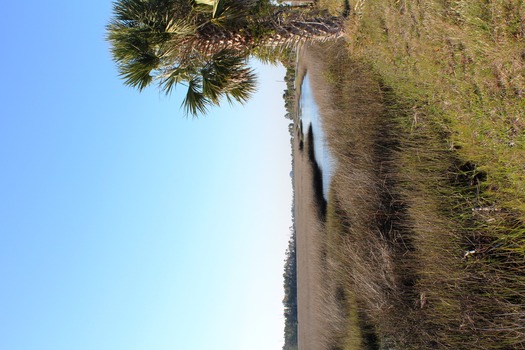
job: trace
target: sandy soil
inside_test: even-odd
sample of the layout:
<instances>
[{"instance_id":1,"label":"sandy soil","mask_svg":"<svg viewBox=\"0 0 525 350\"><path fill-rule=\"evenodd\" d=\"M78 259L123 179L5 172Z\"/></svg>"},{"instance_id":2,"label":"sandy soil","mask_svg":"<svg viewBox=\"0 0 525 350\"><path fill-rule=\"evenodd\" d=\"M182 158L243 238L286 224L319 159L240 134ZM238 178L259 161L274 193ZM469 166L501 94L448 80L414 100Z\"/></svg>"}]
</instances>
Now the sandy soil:
<instances>
[{"instance_id":1,"label":"sandy soil","mask_svg":"<svg viewBox=\"0 0 525 350\"><path fill-rule=\"evenodd\" d=\"M298 350L319 350L321 345L320 338L323 323L319 312L320 308L319 299L322 284L319 266L319 256L321 240L318 220L314 208L312 167L309 161L305 144L304 151L299 150L300 132L297 128L293 146L294 166L294 179L293 183L295 195L296 249L297 253L298 315ZM298 72L304 71L304 64L299 67Z\"/></svg>"},{"instance_id":2,"label":"sandy soil","mask_svg":"<svg viewBox=\"0 0 525 350\"><path fill-rule=\"evenodd\" d=\"M296 235L298 300L298 346L299 350L319 349L319 338L322 324L319 313L318 299L321 283L318 265L319 243L319 225L313 207L312 171L306 153L299 151L298 141L294 146L294 176Z\"/></svg>"}]
</instances>

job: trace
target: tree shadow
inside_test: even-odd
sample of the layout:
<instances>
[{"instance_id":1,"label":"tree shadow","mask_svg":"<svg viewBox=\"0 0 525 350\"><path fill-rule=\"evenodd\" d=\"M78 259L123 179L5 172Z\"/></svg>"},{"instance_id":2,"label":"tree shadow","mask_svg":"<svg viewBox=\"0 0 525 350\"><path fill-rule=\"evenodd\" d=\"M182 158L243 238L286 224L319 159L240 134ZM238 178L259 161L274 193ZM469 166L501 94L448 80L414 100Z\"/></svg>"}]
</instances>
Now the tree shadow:
<instances>
[{"instance_id":1,"label":"tree shadow","mask_svg":"<svg viewBox=\"0 0 525 350\"><path fill-rule=\"evenodd\" d=\"M327 202L324 196L323 189L323 180L322 171L315 157L314 148L314 143L313 130L310 124L308 131L306 142L307 153L308 155L308 159L312 168L312 176L313 196L313 200L318 218L322 222L326 221L327 206Z\"/></svg>"}]
</instances>

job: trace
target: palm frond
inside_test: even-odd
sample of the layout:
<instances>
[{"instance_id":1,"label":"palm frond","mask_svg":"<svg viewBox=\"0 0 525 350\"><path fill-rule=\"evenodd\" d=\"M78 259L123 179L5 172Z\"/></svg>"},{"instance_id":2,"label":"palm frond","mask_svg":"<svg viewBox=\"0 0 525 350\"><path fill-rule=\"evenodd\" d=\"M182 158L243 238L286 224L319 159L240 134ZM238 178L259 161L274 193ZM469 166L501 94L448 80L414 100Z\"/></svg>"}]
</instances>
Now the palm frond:
<instances>
[{"instance_id":1,"label":"palm frond","mask_svg":"<svg viewBox=\"0 0 525 350\"><path fill-rule=\"evenodd\" d=\"M186 81L191 81L196 74L194 70L188 67L184 68L177 66L175 67L170 67L169 69L165 69L165 72L158 76L160 80L159 84L160 88L164 91L166 95L170 95L176 85Z\"/></svg>"},{"instance_id":2,"label":"palm frond","mask_svg":"<svg viewBox=\"0 0 525 350\"><path fill-rule=\"evenodd\" d=\"M224 82L220 80L222 78L211 72L206 69L201 70L202 78L202 93L214 103L220 106L220 100L224 92L223 93Z\"/></svg>"},{"instance_id":3,"label":"palm frond","mask_svg":"<svg viewBox=\"0 0 525 350\"><path fill-rule=\"evenodd\" d=\"M130 61L124 62L118 65L119 74L123 79L126 85L136 88L141 91L153 81L153 75L150 73L158 67L159 60L155 55L145 55Z\"/></svg>"},{"instance_id":4,"label":"palm frond","mask_svg":"<svg viewBox=\"0 0 525 350\"><path fill-rule=\"evenodd\" d=\"M181 19L177 18L170 18L166 19L166 23L165 32L171 34L179 36L185 36L194 35L196 31L196 26L192 23L186 18Z\"/></svg>"},{"instance_id":5,"label":"palm frond","mask_svg":"<svg viewBox=\"0 0 525 350\"><path fill-rule=\"evenodd\" d=\"M209 13L211 13L211 18L216 18L222 15L223 11L224 11L227 0L194 0L195 2L194 9L204 12Z\"/></svg>"},{"instance_id":6,"label":"palm frond","mask_svg":"<svg viewBox=\"0 0 525 350\"><path fill-rule=\"evenodd\" d=\"M186 115L191 114L194 118L199 114L206 114L208 110L208 105L211 104L210 100L205 97L200 90L202 87L199 79L195 78L188 82L188 90L186 95L183 101L182 106L184 109Z\"/></svg>"},{"instance_id":7,"label":"palm frond","mask_svg":"<svg viewBox=\"0 0 525 350\"><path fill-rule=\"evenodd\" d=\"M223 50L214 56L213 67L216 75L221 83L221 87L222 95L225 96L230 103L234 100L241 103L245 103L256 90L257 82L256 75L252 69L247 66L245 57L237 55L236 53L230 50Z\"/></svg>"},{"instance_id":8,"label":"palm frond","mask_svg":"<svg viewBox=\"0 0 525 350\"><path fill-rule=\"evenodd\" d=\"M234 100L242 104L246 103L257 90L257 81L255 73L250 69L237 72L237 73L234 79L231 79L227 89L226 97L231 104Z\"/></svg>"},{"instance_id":9,"label":"palm frond","mask_svg":"<svg viewBox=\"0 0 525 350\"><path fill-rule=\"evenodd\" d=\"M287 61L292 53L294 52L296 46L291 46L286 44L282 45L275 44L277 45L271 45L259 46L252 49L251 55L256 58L263 63L276 65L278 63Z\"/></svg>"},{"instance_id":10,"label":"palm frond","mask_svg":"<svg viewBox=\"0 0 525 350\"><path fill-rule=\"evenodd\" d=\"M241 1L229 0L221 0L217 1L216 12L214 7L212 14L212 18L211 22L215 25L223 27L232 29L236 27L244 26L246 25L245 21L250 12L250 8L245 5L247 4Z\"/></svg>"},{"instance_id":11,"label":"palm frond","mask_svg":"<svg viewBox=\"0 0 525 350\"><path fill-rule=\"evenodd\" d=\"M223 13L225 6L226 0L215 0L214 3L213 7L212 18L214 18L218 17Z\"/></svg>"}]
</instances>

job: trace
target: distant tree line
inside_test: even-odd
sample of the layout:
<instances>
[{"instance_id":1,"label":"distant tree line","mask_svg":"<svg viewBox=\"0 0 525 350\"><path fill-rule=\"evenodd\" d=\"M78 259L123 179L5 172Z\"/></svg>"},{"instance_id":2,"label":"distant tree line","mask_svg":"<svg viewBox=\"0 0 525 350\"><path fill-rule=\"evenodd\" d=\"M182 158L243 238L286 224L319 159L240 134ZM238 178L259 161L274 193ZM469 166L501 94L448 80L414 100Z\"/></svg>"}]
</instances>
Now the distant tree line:
<instances>
[{"instance_id":1,"label":"distant tree line","mask_svg":"<svg viewBox=\"0 0 525 350\"><path fill-rule=\"evenodd\" d=\"M283 278L284 276L284 287L285 295L283 300L285 321L284 334L284 343L283 350L290 350L297 349L298 340L297 337L298 316L297 309L297 270L296 247L296 238L294 226L292 226L292 233L286 253Z\"/></svg>"},{"instance_id":2,"label":"distant tree line","mask_svg":"<svg viewBox=\"0 0 525 350\"><path fill-rule=\"evenodd\" d=\"M285 324L284 329L284 343L283 350L296 350L298 345L298 324L297 301L297 268L296 245L295 212L295 198L292 198L292 206L291 211L292 219L291 234L286 253L283 276L284 278L284 289L285 295L283 300ZM291 140L291 148L293 151L293 147L295 124L295 88L296 66L296 54L295 50L291 50L286 53L286 57L281 57L281 62L286 69L285 81L286 85L283 96L286 112L285 118L290 119L289 129ZM292 151L292 170L294 164L293 153Z\"/></svg>"}]
</instances>

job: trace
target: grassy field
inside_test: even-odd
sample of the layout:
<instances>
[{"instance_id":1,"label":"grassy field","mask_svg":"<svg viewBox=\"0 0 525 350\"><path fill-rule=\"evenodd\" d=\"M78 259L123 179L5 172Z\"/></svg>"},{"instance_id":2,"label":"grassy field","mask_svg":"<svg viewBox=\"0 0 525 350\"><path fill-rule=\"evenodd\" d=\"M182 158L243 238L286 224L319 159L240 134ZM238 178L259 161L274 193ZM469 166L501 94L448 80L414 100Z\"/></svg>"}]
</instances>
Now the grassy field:
<instances>
[{"instance_id":1,"label":"grassy field","mask_svg":"<svg viewBox=\"0 0 525 350\"><path fill-rule=\"evenodd\" d=\"M319 258L327 276L324 296L327 330L324 339L326 349L525 349L525 3L521 1L402 1L361 0L352 4L353 11L347 23L347 40L308 48L302 60L313 82L331 146L339 166L334 178L323 224L325 244ZM319 5L337 13L344 5L335 0L320 0Z\"/></svg>"}]
</instances>

